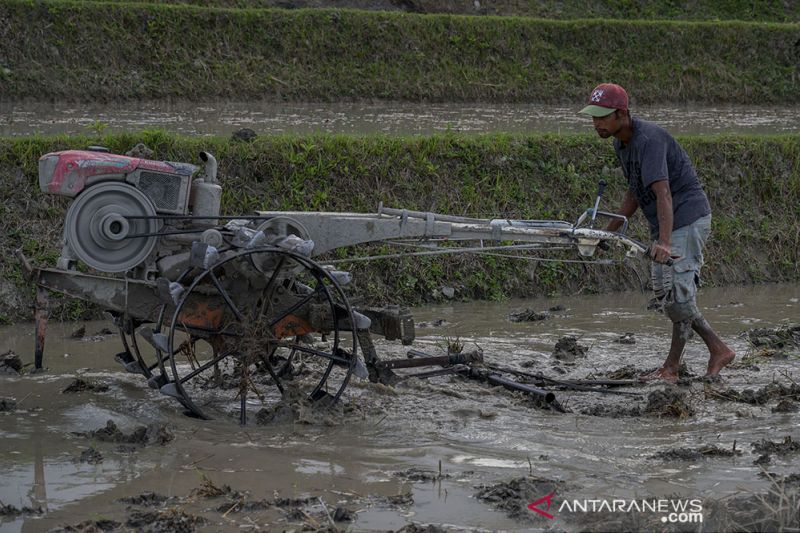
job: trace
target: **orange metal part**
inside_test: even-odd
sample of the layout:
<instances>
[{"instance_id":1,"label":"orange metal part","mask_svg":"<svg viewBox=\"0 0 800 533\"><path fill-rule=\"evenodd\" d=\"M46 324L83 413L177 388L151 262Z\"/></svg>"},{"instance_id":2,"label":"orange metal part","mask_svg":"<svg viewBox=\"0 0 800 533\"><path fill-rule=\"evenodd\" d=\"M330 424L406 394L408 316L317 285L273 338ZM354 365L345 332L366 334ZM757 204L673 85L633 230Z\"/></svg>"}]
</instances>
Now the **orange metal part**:
<instances>
[{"instance_id":1,"label":"orange metal part","mask_svg":"<svg viewBox=\"0 0 800 533\"><path fill-rule=\"evenodd\" d=\"M223 323L224 307L224 303L220 302L216 302L210 303L206 300L196 299L191 299L183 308L181 313L178 318L178 322L186 326L209 330L216 330L220 329Z\"/></svg>"},{"instance_id":2,"label":"orange metal part","mask_svg":"<svg viewBox=\"0 0 800 533\"><path fill-rule=\"evenodd\" d=\"M305 320L295 315L290 314L274 325L274 331L277 338L283 338L301 335L315 331L313 327Z\"/></svg>"}]
</instances>

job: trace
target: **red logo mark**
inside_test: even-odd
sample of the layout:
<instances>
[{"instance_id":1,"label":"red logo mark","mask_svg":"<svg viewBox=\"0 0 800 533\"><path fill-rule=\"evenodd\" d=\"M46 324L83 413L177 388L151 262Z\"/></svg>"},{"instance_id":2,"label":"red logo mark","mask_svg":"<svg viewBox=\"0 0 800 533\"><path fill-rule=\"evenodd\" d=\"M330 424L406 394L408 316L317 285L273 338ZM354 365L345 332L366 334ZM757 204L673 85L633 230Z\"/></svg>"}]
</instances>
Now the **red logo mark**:
<instances>
[{"instance_id":1,"label":"red logo mark","mask_svg":"<svg viewBox=\"0 0 800 533\"><path fill-rule=\"evenodd\" d=\"M549 519L553 519L555 517L544 510L538 508L538 505L544 502L548 503L546 509L549 510L551 506L553 496L555 495L555 491L550 494L539 499L531 503L527 506L530 510L535 512Z\"/></svg>"}]
</instances>

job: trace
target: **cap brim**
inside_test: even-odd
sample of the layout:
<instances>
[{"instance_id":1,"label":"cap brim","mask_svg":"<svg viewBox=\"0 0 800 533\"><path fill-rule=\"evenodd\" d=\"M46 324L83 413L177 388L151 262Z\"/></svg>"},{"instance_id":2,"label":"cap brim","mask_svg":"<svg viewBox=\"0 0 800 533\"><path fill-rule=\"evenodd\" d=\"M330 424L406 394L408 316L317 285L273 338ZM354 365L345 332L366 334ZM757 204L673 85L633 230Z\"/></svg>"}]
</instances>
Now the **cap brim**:
<instances>
[{"instance_id":1,"label":"cap brim","mask_svg":"<svg viewBox=\"0 0 800 533\"><path fill-rule=\"evenodd\" d=\"M614 108L610 108L594 105L588 105L578 113L583 114L589 115L593 117L604 117L612 113L617 110Z\"/></svg>"}]
</instances>

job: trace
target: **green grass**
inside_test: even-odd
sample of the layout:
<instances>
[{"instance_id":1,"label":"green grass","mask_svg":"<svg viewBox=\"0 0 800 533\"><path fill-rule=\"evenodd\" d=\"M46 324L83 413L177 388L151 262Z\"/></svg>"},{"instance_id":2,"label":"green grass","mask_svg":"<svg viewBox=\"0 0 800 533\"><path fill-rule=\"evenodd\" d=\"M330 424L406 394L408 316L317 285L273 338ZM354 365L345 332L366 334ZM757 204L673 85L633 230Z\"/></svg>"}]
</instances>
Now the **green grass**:
<instances>
[{"instance_id":1,"label":"green grass","mask_svg":"<svg viewBox=\"0 0 800 533\"><path fill-rule=\"evenodd\" d=\"M584 0L490 0L482 2L477 6L473 0L414 0L405 4L390 1L378 2L366 0L142 0L151 3L165 3L186 4L211 7L246 8L307 7L328 7L388 10L402 10L419 13L437 13L481 15L522 16L561 19L592 18L637 19L716 20L729 20L792 22L800 20L800 4L795 0L786 1L780 0L610 0L588 2Z\"/></svg>"},{"instance_id":2,"label":"green grass","mask_svg":"<svg viewBox=\"0 0 800 533\"><path fill-rule=\"evenodd\" d=\"M103 100L180 98L199 99L226 98L307 101L311 100L394 99L417 101L476 101L583 102L589 90L603 80L626 85L636 104L671 102L738 103L795 103L800 101L800 81L796 48L800 25L771 23L596 20L557 21L515 17L474 17L343 10L232 10L168 4L86 3L52 0L5 0L0 3L0 21L4 21L0 43L0 100L29 98L90 101Z\"/></svg>"},{"instance_id":3,"label":"green grass","mask_svg":"<svg viewBox=\"0 0 800 533\"><path fill-rule=\"evenodd\" d=\"M279 136L258 138L251 145L222 138L187 138L156 131L139 134L74 137L0 138L0 217L3 221L0 243L0 279L25 292L32 302L32 288L24 282L12 251L21 247L36 264L53 265L58 252L67 199L40 194L37 179L37 158L50 151L101 144L120 154L142 141L155 152L155 159L195 162L199 150L208 150L217 156L224 188L223 213L232 214L263 210L313 210L375 212L379 201L387 206L460 215L527 219L546 218L573 220L594 201L597 181L603 176L609 183L603 208L615 210L625 188L621 178L602 174L615 166L611 144L590 136L441 135L426 137ZM707 250L703 282L718 285L800 279L800 168L800 135L756 137L684 137L680 139L695 163L714 210L713 236ZM458 255L440 258L388 260L353 266L354 282L349 292L372 302L420 303L431 300L442 285L456 288L458 297L492 299L538 295L568 294L638 288L637 278L629 268L561 263L532 263L507 258ZM335 258L389 252L383 245L336 251ZM84 316L93 310L74 304L58 304L55 313L60 316ZM0 315L6 320L23 318L29 312L0 301ZM632 234L645 241L648 233L640 215L632 223ZM633 263L647 279L645 262Z\"/></svg>"}]
</instances>

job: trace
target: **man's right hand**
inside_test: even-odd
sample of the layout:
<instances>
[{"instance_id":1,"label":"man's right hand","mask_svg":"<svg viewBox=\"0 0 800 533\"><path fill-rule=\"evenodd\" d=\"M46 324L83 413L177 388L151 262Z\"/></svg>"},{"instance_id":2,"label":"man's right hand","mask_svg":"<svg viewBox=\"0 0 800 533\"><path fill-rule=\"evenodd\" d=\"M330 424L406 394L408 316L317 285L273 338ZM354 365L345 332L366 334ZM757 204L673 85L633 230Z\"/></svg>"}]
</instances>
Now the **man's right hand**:
<instances>
[{"instance_id":1,"label":"man's right hand","mask_svg":"<svg viewBox=\"0 0 800 533\"><path fill-rule=\"evenodd\" d=\"M656 241L650 246L649 250L650 256L655 262L663 264L667 263L671 258L671 250L669 244L664 244L658 241Z\"/></svg>"}]
</instances>

